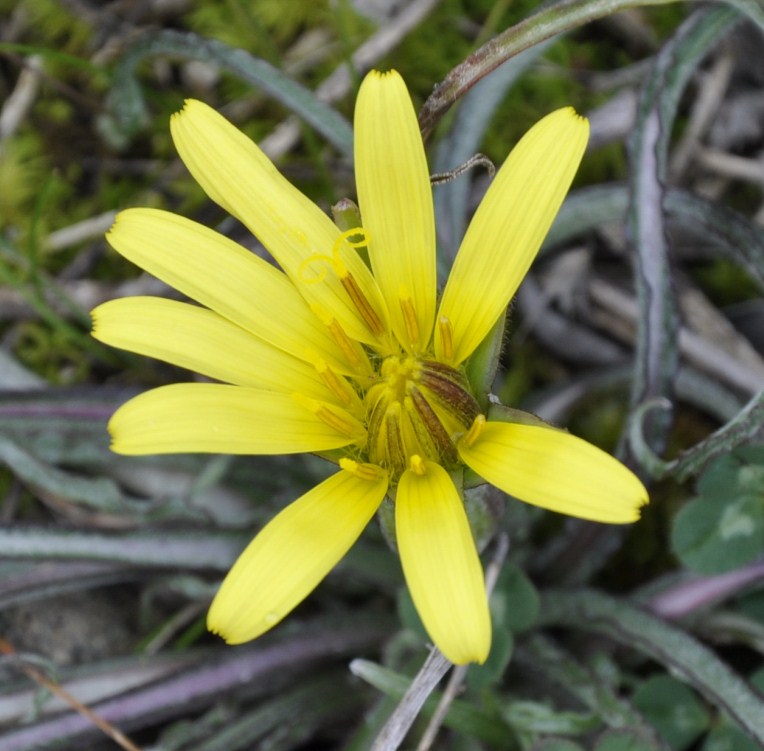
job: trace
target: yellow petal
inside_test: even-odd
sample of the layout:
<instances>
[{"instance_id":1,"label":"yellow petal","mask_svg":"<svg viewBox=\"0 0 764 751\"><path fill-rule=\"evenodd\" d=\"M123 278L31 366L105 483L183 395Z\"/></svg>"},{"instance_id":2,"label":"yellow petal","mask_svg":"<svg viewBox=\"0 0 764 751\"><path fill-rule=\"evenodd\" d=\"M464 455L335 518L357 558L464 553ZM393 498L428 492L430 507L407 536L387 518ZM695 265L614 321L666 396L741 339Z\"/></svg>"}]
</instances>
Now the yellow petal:
<instances>
[{"instance_id":1,"label":"yellow petal","mask_svg":"<svg viewBox=\"0 0 764 751\"><path fill-rule=\"evenodd\" d=\"M396 536L405 578L413 600L427 632L444 655L455 664L485 661L490 650L491 634L490 616L482 569L461 498L447 472L437 464L414 457L415 469L409 469L401 476L396 497Z\"/></svg>"},{"instance_id":2,"label":"yellow petal","mask_svg":"<svg viewBox=\"0 0 764 751\"><path fill-rule=\"evenodd\" d=\"M569 188L584 152L588 138L588 122L577 115L572 108L563 108L542 119L517 144L494 179L470 224L455 261L440 304L435 340L437 356L452 363L460 363L470 355L503 314L536 255ZM442 329L450 325L451 341L441 335Z\"/></svg>"},{"instance_id":3,"label":"yellow petal","mask_svg":"<svg viewBox=\"0 0 764 751\"><path fill-rule=\"evenodd\" d=\"M208 612L208 628L231 644L238 644L256 638L279 622L313 590L353 545L378 508L387 490L387 477L385 472L372 473L370 479L342 469L291 504L274 518L255 538L240 556L225 579Z\"/></svg>"},{"instance_id":4,"label":"yellow petal","mask_svg":"<svg viewBox=\"0 0 764 751\"><path fill-rule=\"evenodd\" d=\"M355 371L326 328L317 318L285 275L265 261L226 237L202 225L169 212L152 209L130 209L120 213L107 236L109 242L121 255L171 286L275 346L303 360L311 361L320 355L342 373L349 374Z\"/></svg>"},{"instance_id":5,"label":"yellow petal","mask_svg":"<svg viewBox=\"0 0 764 751\"><path fill-rule=\"evenodd\" d=\"M472 445L464 438L457 447L462 460L479 475L505 492L523 501L554 511L589 520L611 523L628 523L639 519L640 507L648 502L647 491L637 477L615 458L585 441L570 434L546 427L498 422L487 422Z\"/></svg>"},{"instance_id":6,"label":"yellow petal","mask_svg":"<svg viewBox=\"0 0 764 751\"><path fill-rule=\"evenodd\" d=\"M113 439L112 450L122 454L183 453L191 452L266 455L321 451L346 446L364 439L364 431L361 425L347 413L342 413L344 424L330 424L313 411L300 404L290 395L239 386L201 384L176 384L151 390L130 400L116 411L109 422L109 430Z\"/></svg>"},{"instance_id":7,"label":"yellow petal","mask_svg":"<svg viewBox=\"0 0 764 751\"><path fill-rule=\"evenodd\" d=\"M170 363L227 383L289 393L297 391L318 399L333 401L336 395L321 379L314 367L274 347L214 312L197 306L155 297L136 296L109 301L92 311L94 338L113 346Z\"/></svg>"},{"instance_id":8,"label":"yellow petal","mask_svg":"<svg viewBox=\"0 0 764 751\"><path fill-rule=\"evenodd\" d=\"M434 318L436 285L434 212L427 162L414 108L404 82L396 71L385 73L371 72L363 81L357 99L355 113L355 163L358 196L363 225L367 233L371 264L388 306L394 333L409 351L419 352L428 346Z\"/></svg>"},{"instance_id":9,"label":"yellow petal","mask_svg":"<svg viewBox=\"0 0 764 751\"><path fill-rule=\"evenodd\" d=\"M258 146L216 111L199 101L187 100L184 109L171 118L171 131L177 150L188 169L209 197L246 225L258 238L283 268L306 300L330 311L352 338L372 344L377 339L331 267L336 254L349 272L384 326L386 317L381 301L381 295L371 274L356 251L344 242L336 247L341 232L323 211L284 178Z\"/></svg>"}]
</instances>

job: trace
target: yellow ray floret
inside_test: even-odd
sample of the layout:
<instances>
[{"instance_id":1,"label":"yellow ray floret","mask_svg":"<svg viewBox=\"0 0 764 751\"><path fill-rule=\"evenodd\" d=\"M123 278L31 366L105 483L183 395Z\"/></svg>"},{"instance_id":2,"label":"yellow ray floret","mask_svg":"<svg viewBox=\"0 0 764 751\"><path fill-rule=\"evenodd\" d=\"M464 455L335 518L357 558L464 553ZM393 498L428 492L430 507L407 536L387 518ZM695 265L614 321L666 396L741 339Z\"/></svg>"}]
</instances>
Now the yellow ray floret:
<instances>
[{"instance_id":1,"label":"yellow ray floret","mask_svg":"<svg viewBox=\"0 0 764 751\"><path fill-rule=\"evenodd\" d=\"M305 274L305 261L314 258L331 258L341 232L323 211L283 177L258 146L216 111L199 101L188 100L183 110L172 117L171 130L178 153L193 176L211 198L246 225L258 238L278 262L308 302L328 309L353 339L372 344L378 339L358 314L337 276L332 271L323 278L320 266L316 267L314 274ZM371 303L378 307L377 315L384 323L386 316L375 280L355 250L347 243L340 243L337 251L339 258Z\"/></svg>"},{"instance_id":2,"label":"yellow ray floret","mask_svg":"<svg viewBox=\"0 0 764 751\"><path fill-rule=\"evenodd\" d=\"M446 657L457 665L472 662L482 663L487 659L491 641L491 623L482 569L462 500L447 472L438 464L413 456L410 468L401 477L396 495L395 518L397 543L408 588L427 632Z\"/></svg>"},{"instance_id":3,"label":"yellow ray floret","mask_svg":"<svg viewBox=\"0 0 764 751\"><path fill-rule=\"evenodd\" d=\"M181 292L269 342L274 346L308 362L317 352L341 372L347 374L355 371L327 329L316 317L286 276L268 263L226 237L202 225L169 212L151 209L130 209L119 214L115 223L107 235L108 241L121 255Z\"/></svg>"},{"instance_id":4,"label":"yellow ray floret","mask_svg":"<svg viewBox=\"0 0 764 751\"><path fill-rule=\"evenodd\" d=\"M506 309L536 255L569 188L584 152L588 138L588 122L576 114L572 108L564 108L545 117L530 130L515 147L495 177L470 224L456 258L441 300L438 316L450 322L451 341L444 341L441 335L435 336L435 349L438 356L454 364L463 362L485 337Z\"/></svg>"},{"instance_id":5,"label":"yellow ray floret","mask_svg":"<svg viewBox=\"0 0 764 751\"><path fill-rule=\"evenodd\" d=\"M459 455L466 464L487 481L520 500L554 511L589 520L611 523L628 523L638 520L641 506L647 503L647 491L637 477L615 458L589 443L565 432L543 427L499 422L486 422L483 426L477 425L458 444Z\"/></svg>"},{"instance_id":6,"label":"yellow ray floret","mask_svg":"<svg viewBox=\"0 0 764 751\"><path fill-rule=\"evenodd\" d=\"M467 468L515 498L558 512L612 524L635 521L648 495L638 478L611 456L580 439L542 425L487 421L463 365L503 314L529 268L567 192L586 147L589 125L570 108L556 111L534 126L506 159L470 223L440 301L436 304L436 248L433 203L426 157L411 99L399 74L371 72L361 84L355 112L355 163L360 212L347 210L342 232L317 205L290 184L255 143L207 105L191 100L171 119L171 133L182 160L208 195L255 234L282 269L217 232L182 217L152 208L121 212L107 238L119 253L199 305L145 296L109 302L94 310L94 337L114 346L160 359L222 382L177 384L148 391L117 409L109 424L115 452L129 454L196 452L265 455L311 452L331 457L341 468L278 514L243 552L223 582L209 612L208 627L234 645L255 638L279 622L311 592L358 538L388 492L395 503L396 538L406 582L429 637L453 663L485 662L491 647L491 621L483 572L461 494L462 475Z\"/></svg>"},{"instance_id":7,"label":"yellow ray floret","mask_svg":"<svg viewBox=\"0 0 764 751\"><path fill-rule=\"evenodd\" d=\"M315 367L282 351L210 310L185 303L154 297L137 296L108 301L92 311L94 337L104 343L143 355L156 358L226 383L288 393L298 391L317 399L334 400L343 407L348 405L348 398L340 400L340 388L349 388L344 378L334 375L336 385L332 389Z\"/></svg>"},{"instance_id":8,"label":"yellow ray floret","mask_svg":"<svg viewBox=\"0 0 764 751\"><path fill-rule=\"evenodd\" d=\"M273 519L255 538L241 555L225 579L208 613L208 628L232 644L238 644L255 638L275 625L309 594L344 555L357 539L378 508L387 491L387 474L378 470L362 472L352 465L349 471L344 469L329 478L295 501Z\"/></svg>"},{"instance_id":9,"label":"yellow ray floret","mask_svg":"<svg viewBox=\"0 0 764 751\"><path fill-rule=\"evenodd\" d=\"M434 210L426 158L414 109L404 82L395 71L383 74L373 72L365 78L358 95L355 113L355 160L357 191L364 228L368 234L368 247L373 271L387 302L394 332L405 349L416 354L428 346L434 320L436 285ZM407 300L400 300L403 290Z\"/></svg>"},{"instance_id":10,"label":"yellow ray floret","mask_svg":"<svg viewBox=\"0 0 764 751\"><path fill-rule=\"evenodd\" d=\"M129 401L115 412L108 425L113 438L112 450L124 454L183 453L193 452L271 455L322 451L342 447L364 440L365 432L362 426L349 415L344 413L344 427L352 424L356 432L352 435L337 429L300 404L290 395L238 386L211 384L174 384L146 392Z\"/></svg>"}]
</instances>

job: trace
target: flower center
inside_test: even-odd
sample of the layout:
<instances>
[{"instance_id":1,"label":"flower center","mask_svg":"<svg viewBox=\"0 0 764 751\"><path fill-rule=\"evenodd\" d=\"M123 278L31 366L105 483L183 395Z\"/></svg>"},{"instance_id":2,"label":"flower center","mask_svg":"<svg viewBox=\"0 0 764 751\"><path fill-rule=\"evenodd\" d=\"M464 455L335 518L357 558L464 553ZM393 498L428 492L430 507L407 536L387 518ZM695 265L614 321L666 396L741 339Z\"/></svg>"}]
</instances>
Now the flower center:
<instances>
[{"instance_id":1,"label":"flower center","mask_svg":"<svg viewBox=\"0 0 764 751\"><path fill-rule=\"evenodd\" d=\"M394 483L407 468L411 457L415 455L435 461L447 468L457 465L456 439L470 427L480 411L466 378L461 372L440 362L407 355L386 357L381 363L376 381L366 392L364 399L368 437L367 452L369 461L388 469Z\"/></svg>"}]
</instances>

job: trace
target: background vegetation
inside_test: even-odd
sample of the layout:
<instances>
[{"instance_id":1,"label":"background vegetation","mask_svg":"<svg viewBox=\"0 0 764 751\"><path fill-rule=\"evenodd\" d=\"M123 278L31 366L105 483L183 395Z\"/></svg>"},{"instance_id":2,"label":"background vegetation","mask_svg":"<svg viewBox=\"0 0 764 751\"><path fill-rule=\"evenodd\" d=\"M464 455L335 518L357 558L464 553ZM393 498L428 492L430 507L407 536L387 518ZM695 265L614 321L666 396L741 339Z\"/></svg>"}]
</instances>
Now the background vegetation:
<instances>
[{"instance_id":1,"label":"background vegetation","mask_svg":"<svg viewBox=\"0 0 764 751\"><path fill-rule=\"evenodd\" d=\"M541 10L530 0L112 0L0 0L0 652L0 748L9 751L43 748L220 751L243 749L393 749L414 720L404 747L449 749L746 751L764 747L764 444L764 227L764 8L759 0L720 4L571 0ZM492 601L496 640L489 662L440 682L448 666L431 655L403 586L398 564L374 524L342 564L285 624L253 645L229 649L204 631L204 613L220 580L254 530L327 471L319 460L179 456L126 459L109 453L105 422L116 406L141 389L192 377L161 364L103 347L89 337L89 309L107 298L171 292L118 257L102 239L118 209L156 205L193 217L256 249L254 239L203 196L172 150L167 118L191 95L214 105L260 143L292 181L326 208L343 196L354 197L349 128L357 83L369 67L398 68L421 108L432 172L451 170L480 150L499 164L519 136L541 115L570 103L592 120L592 142L573 191L511 311L511 329L494 389L505 403L532 411L622 456L649 484L652 499L642 521L627 530L569 520L500 498L501 517L483 558L497 578ZM489 176L477 169L435 190L444 273Z\"/></svg>"}]
</instances>

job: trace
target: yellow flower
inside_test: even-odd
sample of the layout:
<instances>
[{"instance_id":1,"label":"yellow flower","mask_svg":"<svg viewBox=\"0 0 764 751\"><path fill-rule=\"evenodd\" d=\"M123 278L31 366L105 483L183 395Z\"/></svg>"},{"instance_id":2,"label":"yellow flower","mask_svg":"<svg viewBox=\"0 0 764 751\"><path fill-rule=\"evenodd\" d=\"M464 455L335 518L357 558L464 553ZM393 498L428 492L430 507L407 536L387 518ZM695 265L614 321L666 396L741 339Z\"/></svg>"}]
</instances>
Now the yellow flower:
<instances>
[{"instance_id":1,"label":"yellow flower","mask_svg":"<svg viewBox=\"0 0 764 751\"><path fill-rule=\"evenodd\" d=\"M499 320L531 263L573 179L588 139L588 123L567 107L544 118L518 143L493 181L467 231L442 296L437 303L434 215L426 158L410 96L398 73L372 73L362 82L355 113L355 158L358 197L363 226L344 233L315 205L287 181L255 144L208 106L193 100L171 119L172 136L183 161L208 195L256 235L281 267L281 271L220 234L172 213L145 208L121 212L107 238L116 251L201 305L148 297L113 300L93 311L95 337L109 344L179 365L221 382L177 384L154 389L129 401L114 414L109 427L117 453L212 452L235 454L323 453L340 465L338 471L280 512L246 548L222 584L208 615L209 628L233 644L251 640L274 626L312 591L357 539L387 494L394 499L397 543L407 585L430 637L452 663L484 662L490 649L491 625L482 571L460 493L464 467L518 499L566 514L611 523L634 522L648 495L639 480L615 459L579 438L550 427L485 420L465 374L464 364Z\"/></svg>"}]
</instances>

